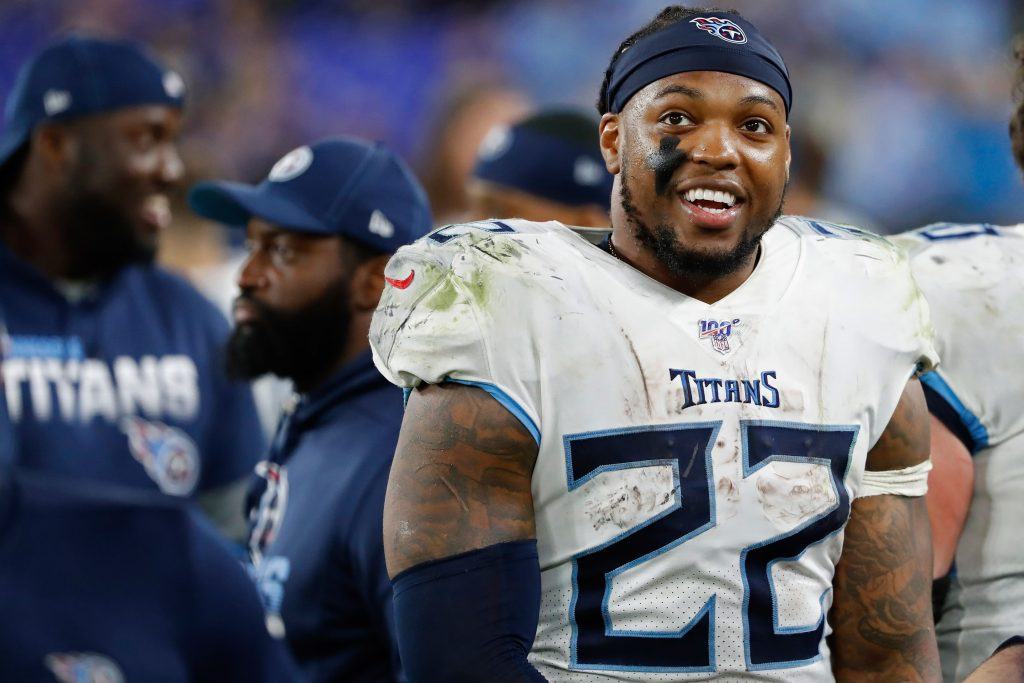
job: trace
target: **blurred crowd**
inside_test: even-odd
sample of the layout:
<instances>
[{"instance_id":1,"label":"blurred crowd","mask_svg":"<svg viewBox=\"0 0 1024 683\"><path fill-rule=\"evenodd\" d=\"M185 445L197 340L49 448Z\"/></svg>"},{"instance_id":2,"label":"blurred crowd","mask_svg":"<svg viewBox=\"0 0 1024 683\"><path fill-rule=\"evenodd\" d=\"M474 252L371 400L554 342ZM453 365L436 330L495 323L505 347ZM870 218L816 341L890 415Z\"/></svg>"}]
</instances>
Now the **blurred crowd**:
<instances>
[{"instance_id":1,"label":"blurred crowd","mask_svg":"<svg viewBox=\"0 0 1024 683\"><path fill-rule=\"evenodd\" d=\"M72 31L128 36L148 44L183 75L190 91L183 145L190 180L216 176L254 182L281 153L305 141L343 133L383 141L410 161L426 185L439 222L455 221L466 207L462 178L470 171L478 144L492 124L520 118L534 107L558 104L591 108L605 67L625 28L641 24L666 3L652 0L519 0L480 2L369 0L8 0L0 5L0 93L8 94L18 65L55 35ZM793 119L795 164L789 211L860 223L888 233L936 220L1012 222L1024 212L1024 197L1005 141L1011 86L1010 45L1014 32L1024 27L1024 6L1012 0L904 0L896 4L880 0L734 0L731 4L751 18L783 49L797 87ZM188 270L221 260L219 229L178 210L163 257Z\"/></svg>"}]
</instances>

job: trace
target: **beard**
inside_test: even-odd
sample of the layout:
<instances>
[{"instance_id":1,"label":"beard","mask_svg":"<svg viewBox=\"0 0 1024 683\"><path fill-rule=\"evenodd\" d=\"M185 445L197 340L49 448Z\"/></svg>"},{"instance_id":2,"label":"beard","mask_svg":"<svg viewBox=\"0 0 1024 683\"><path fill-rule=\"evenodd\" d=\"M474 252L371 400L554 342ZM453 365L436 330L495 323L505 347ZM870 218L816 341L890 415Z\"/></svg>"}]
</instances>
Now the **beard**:
<instances>
[{"instance_id":1,"label":"beard","mask_svg":"<svg viewBox=\"0 0 1024 683\"><path fill-rule=\"evenodd\" d=\"M238 325L234 328L226 346L226 371L232 379L249 380L268 374L291 379L300 387L328 371L337 360L346 344L351 320L348 310L348 281L342 280L330 288L323 296L302 309L287 313L275 310L255 300L244 292L238 297L254 306L259 314L257 320Z\"/></svg>"},{"instance_id":2,"label":"beard","mask_svg":"<svg viewBox=\"0 0 1024 683\"><path fill-rule=\"evenodd\" d=\"M716 278L732 274L743 268L758 248L763 235L782 215L784 193L771 217L766 220L749 225L738 243L730 249L721 249L690 247L680 241L672 226L668 224L648 225L634 203L627 176L624 172L621 177L620 203L634 238L653 253L656 259L674 275L689 278Z\"/></svg>"},{"instance_id":3,"label":"beard","mask_svg":"<svg viewBox=\"0 0 1024 683\"><path fill-rule=\"evenodd\" d=\"M126 266L135 263L152 264L156 255L156 245L145 242L139 236L127 213L123 199L119 202L111 196L92 187L89 178L91 160L86 152L81 158L67 197L58 210L58 218L62 227L64 240L72 257L68 272L70 279L108 278Z\"/></svg>"}]
</instances>

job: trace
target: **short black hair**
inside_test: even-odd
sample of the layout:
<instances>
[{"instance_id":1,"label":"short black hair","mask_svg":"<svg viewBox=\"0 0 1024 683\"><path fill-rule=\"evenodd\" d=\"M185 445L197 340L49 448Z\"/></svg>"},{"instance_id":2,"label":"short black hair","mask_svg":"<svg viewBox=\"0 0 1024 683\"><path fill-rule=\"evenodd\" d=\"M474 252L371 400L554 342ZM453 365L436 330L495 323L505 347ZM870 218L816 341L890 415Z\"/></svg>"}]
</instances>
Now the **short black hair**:
<instances>
[{"instance_id":1,"label":"short black hair","mask_svg":"<svg viewBox=\"0 0 1024 683\"><path fill-rule=\"evenodd\" d=\"M1017 35L1014 52L1017 65L1016 77L1013 95L1015 107L1009 126L1010 137L1014 157L1019 168L1024 172L1024 33Z\"/></svg>"},{"instance_id":2,"label":"short black hair","mask_svg":"<svg viewBox=\"0 0 1024 683\"><path fill-rule=\"evenodd\" d=\"M728 13L742 17L736 10L716 7L687 7L675 5L665 8L652 20L624 40L613 54L605 74L597 102L598 113L602 115L608 112L607 98L611 75L614 67L618 60L625 51L642 39L672 25L703 15L715 13Z\"/></svg>"},{"instance_id":3,"label":"short black hair","mask_svg":"<svg viewBox=\"0 0 1024 683\"><path fill-rule=\"evenodd\" d=\"M569 109L550 109L530 116L515 125L516 127L540 133L550 137L585 147L597 147L597 135L598 121L588 114Z\"/></svg>"}]
</instances>

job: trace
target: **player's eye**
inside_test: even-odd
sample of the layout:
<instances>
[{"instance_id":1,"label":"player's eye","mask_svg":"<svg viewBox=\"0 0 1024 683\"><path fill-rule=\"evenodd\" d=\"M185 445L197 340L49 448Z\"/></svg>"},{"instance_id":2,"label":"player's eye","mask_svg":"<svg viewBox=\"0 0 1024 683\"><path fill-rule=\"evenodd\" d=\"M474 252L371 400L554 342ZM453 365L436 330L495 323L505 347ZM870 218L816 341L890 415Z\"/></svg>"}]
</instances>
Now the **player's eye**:
<instances>
[{"instance_id":1,"label":"player's eye","mask_svg":"<svg viewBox=\"0 0 1024 683\"><path fill-rule=\"evenodd\" d=\"M746 131L752 133L765 134L771 132L771 129L767 122L762 119L749 119L742 124L742 128Z\"/></svg>"},{"instance_id":2,"label":"player's eye","mask_svg":"<svg viewBox=\"0 0 1024 683\"><path fill-rule=\"evenodd\" d=\"M685 114L681 112L669 112L661 117L660 121L671 126L682 126L691 124L692 120Z\"/></svg>"},{"instance_id":3,"label":"player's eye","mask_svg":"<svg viewBox=\"0 0 1024 683\"><path fill-rule=\"evenodd\" d=\"M283 262L289 262L295 257L295 250L288 244L281 242L274 242L271 246L270 251L274 258Z\"/></svg>"}]
</instances>

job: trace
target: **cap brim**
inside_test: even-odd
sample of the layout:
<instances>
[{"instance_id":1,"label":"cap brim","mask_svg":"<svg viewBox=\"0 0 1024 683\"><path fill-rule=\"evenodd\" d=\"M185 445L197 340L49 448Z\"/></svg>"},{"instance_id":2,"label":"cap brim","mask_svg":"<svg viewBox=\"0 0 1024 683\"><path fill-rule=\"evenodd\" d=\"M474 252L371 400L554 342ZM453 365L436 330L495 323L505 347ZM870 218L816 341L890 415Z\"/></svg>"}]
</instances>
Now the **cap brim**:
<instances>
[{"instance_id":1,"label":"cap brim","mask_svg":"<svg viewBox=\"0 0 1024 683\"><path fill-rule=\"evenodd\" d=\"M188 204L197 215L233 227L245 227L251 218L256 217L291 230L320 234L334 234L324 224L271 184L255 186L225 181L207 181L198 183L188 193Z\"/></svg>"}]
</instances>

